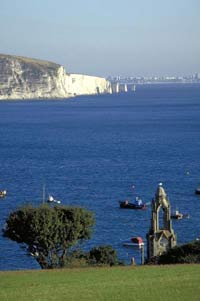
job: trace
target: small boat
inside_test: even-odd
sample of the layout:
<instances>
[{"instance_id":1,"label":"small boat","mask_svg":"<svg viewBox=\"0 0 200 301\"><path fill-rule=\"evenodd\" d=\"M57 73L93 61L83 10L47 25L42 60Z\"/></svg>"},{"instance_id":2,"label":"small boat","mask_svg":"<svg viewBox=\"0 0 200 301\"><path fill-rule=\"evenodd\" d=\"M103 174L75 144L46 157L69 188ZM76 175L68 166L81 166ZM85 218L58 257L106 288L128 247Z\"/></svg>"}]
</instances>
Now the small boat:
<instances>
[{"instance_id":1,"label":"small boat","mask_svg":"<svg viewBox=\"0 0 200 301\"><path fill-rule=\"evenodd\" d=\"M62 203L58 200L54 199L55 198L51 195L50 194L47 200L47 202L51 203L55 203L59 204Z\"/></svg>"},{"instance_id":2,"label":"small boat","mask_svg":"<svg viewBox=\"0 0 200 301\"><path fill-rule=\"evenodd\" d=\"M199 194L200 196L200 187L198 187L197 189L196 187L195 194Z\"/></svg>"},{"instance_id":3,"label":"small boat","mask_svg":"<svg viewBox=\"0 0 200 301\"><path fill-rule=\"evenodd\" d=\"M119 201L120 207L120 208L127 209L146 209L147 207L145 203L143 203L143 201L137 197L136 197L135 201L133 203L128 200L123 201Z\"/></svg>"},{"instance_id":4,"label":"small boat","mask_svg":"<svg viewBox=\"0 0 200 301\"><path fill-rule=\"evenodd\" d=\"M7 194L7 191L5 190L1 190L0 193L0 198L4 198Z\"/></svg>"},{"instance_id":5,"label":"small boat","mask_svg":"<svg viewBox=\"0 0 200 301\"><path fill-rule=\"evenodd\" d=\"M143 245L144 247L144 243L142 238L140 237L131 237L131 238L123 242L123 246L131 247L135 247L142 248Z\"/></svg>"},{"instance_id":6,"label":"small boat","mask_svg":"<svg viewBox=\"0 0 200 301\"><path fill-rule=\"evenodd\" d=\"M176 219L182 219L183 218L183 214L182 214L177 210L175 210L175 213L171 215L171 218Z\"/></svg>"},{"instance_id":7,"label":"small boat","mask_svg":"<svg viewBox=\"0 0 200 301\"><path fill-rule=\"evenodd\" d=\"M181 213L177 210L175 210L174 214L171 215L171 218L176 219L189 218L190 217L189 214L183 214Z\"/></svg>"}]
</instances>

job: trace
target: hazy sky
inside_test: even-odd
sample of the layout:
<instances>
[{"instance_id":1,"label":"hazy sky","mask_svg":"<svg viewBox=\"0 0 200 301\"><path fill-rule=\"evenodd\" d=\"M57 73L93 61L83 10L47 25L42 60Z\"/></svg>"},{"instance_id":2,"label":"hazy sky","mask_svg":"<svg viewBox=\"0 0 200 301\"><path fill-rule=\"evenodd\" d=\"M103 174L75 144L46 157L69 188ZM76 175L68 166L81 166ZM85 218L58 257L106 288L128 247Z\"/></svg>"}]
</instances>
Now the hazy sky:
<instances>
[{"instance_id":1,"label":"hazy sky","mask_svg":"<svg viewBox=\"0 0 200 301\"><path fill-rule=\"evenodd\" d=\"M20 55L53 61L65 66L68 72L103 76L114 75L185 75L200 72L200 0L68 0L0 0L0 53Z\"/></svg>"}]
</instances>

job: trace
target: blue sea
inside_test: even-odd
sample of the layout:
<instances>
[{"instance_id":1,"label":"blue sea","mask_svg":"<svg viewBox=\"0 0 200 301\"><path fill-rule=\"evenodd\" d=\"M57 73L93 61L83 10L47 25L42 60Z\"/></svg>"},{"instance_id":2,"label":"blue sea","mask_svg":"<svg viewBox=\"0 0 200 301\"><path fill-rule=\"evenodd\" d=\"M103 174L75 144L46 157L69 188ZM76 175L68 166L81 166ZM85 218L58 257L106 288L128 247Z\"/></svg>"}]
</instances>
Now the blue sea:
<instances>
[{"instance_id":1,"label":"blue sea","mask_svg":"<svg viewBox=\"0 0 200 301\"><path fill-rule=\"evenodd\" d=\"M2 229L9 213L28 201L39 205L42 201L42 191L44 183L48 194L52 194L64 204L84 207L94 212L96 221L92 237L83 247L89 249L98 245L110 245L117 250L119 258L129 264L131 257L135 256L137 264L140 264L140 251L122 246L122 242L132 236L141 236L146 243L146 234L149 230L151 213L151 206L146 210L120 210L118 201L128 198L132 200L137 195L145 202L150 203L155 194L158 183L162 182L171 204L172 210L178 208L180 212L190 214L190 219L173 220L173 227L177 236L178 244L188 242L200 236L200 197L194 193L196 187L200 185L200 85L146 85L137 86L136 92L111 95L86 96L63 100L7 101L0 101L0 190L6 189L8 193L6 199L0 199L0 228ZM9 240L0 235L0 270L36 269L40 267L33 258L27 255L26 250L16 243Z\"/></svg>"}]
</instances>

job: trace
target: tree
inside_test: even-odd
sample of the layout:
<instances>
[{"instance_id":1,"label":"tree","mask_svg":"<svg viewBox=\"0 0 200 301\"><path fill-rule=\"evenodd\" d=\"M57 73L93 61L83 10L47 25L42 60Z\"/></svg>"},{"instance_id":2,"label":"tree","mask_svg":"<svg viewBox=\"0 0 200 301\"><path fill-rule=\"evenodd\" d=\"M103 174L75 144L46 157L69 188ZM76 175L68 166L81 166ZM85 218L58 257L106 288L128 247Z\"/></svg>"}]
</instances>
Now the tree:
<instances>
[{"instance_id":1,"label":"tree","mask_svg":"<svg viewBox=\"0 0 200 301\"><path fill-rule=\"evenodd\" d=\"M90 238L91 233L91 229L94 224L93 213L82 208L62 206L49 207L46 203L38 207L34 207L31 205L27 205L10 214L10 215L6 221L6 225L3 231L5 236L18 243L25 243L27 246L29 251L35 258L42 268L48 269L62 267L65 265L66 259L72 248L76 243Z\"/></svg>"}]
</instances>

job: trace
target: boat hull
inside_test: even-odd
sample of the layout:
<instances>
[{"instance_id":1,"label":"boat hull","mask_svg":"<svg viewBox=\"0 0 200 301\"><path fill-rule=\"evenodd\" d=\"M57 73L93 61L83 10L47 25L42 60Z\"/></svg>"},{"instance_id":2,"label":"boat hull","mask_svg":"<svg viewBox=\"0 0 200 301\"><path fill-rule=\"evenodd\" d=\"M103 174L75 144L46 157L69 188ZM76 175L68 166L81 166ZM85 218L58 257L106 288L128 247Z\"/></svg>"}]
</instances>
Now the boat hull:
<instances>
[{"instance_id":1,"label":"boat hull","mask_svg":"<svg viewBox=\"0 0 200 301\"><path fill-rule=\"evenodd\" d=\"M190 217L190 215L188 214L179 214L181 213L177 214L171 215L171 218L174 219L179 219L177 220L185 218L189 219Z\"/></svg>"},{"instance_id":2,"label":"boat hull","mask_svg":"<svg viewBox=\"0 0 200 301\"><path fill-rule=\"evenodd\" d=\"M171 215L171 218L174 219L182 219L183 217L183 215L181 214L177 215Z\"/></svg>"},{"instance_id":3,"label":"boat hull","mask_svg":"<svg viewBox=\"0 0 200 301\"><path fill-rule=\"evenodd\" d=\"M140 205L132 204L134 203L129 203L127 204L126 202L122 201L119 202L120 208L125 209L132 209L139 210L143 209L142 210L146 209L146 205L144 204Z\"/></svg>"},{"instance_id":4,"label":"boat hull","mask_svg":"<svg viewBox=\"0 0 200 301\"><path fill-rule=\"evenodd\" d=\"M195 194L196 194L200 195L200 188L198 188L195 190Z\"/></svg>"},{"instance_id":5,"label":"boat hull","mask_svg":"<svg viewBox=\"0 0 200 301\"><path fill-rule=\"evenodd\" d=\"M143 244L145 243L135 244L137 243L125 242L124 241L123 246L129 247L140 248L145 245Z\"/></svg>"},{"instance_id":6,"label":"boat hull","mask_svg":"<svg viewBox=\"0 0 200 301\"><path fill-rule=\"evenodd\" d=\"M141 237L133 237L127 240L123 241L123 246L130 247L142 248L144 245L144 243Z\"/></svg>"}]
</instances>

